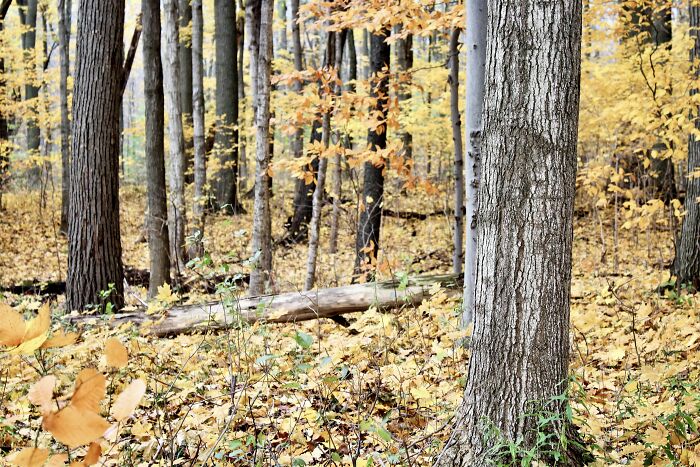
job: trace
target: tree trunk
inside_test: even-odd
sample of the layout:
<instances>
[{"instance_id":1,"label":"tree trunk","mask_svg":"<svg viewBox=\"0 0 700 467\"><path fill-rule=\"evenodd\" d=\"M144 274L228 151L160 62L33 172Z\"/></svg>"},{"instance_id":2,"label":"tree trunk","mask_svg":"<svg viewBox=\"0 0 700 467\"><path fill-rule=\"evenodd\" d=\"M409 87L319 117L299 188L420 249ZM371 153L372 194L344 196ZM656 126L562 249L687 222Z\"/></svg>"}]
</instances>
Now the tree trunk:
<instances>
[{"instance_id":1,"label":"tree trunk","mask_svg":"<svg viewBox=\"0 0 700 467\"><path fill-rule=\"evenodd\" d=\"M399 106L404 114L406 110L405 108L406 102L412 98L410 71L413 67L413 38L412 34L408 34L405 38L396 40L397 68L400 75L400 87L397 94ZM398 133L403 145L403 156L405 160L411 160L413 155L412 138L412 134L404 128ZM402 25L398 25L398 30L402 30Z\"/></svg>"},{"instance_id":2,"label":"tree trunk","mask_svg":"<svg viewBox=\"0 0 700 467\"><path fill-rule=\"evenodd\" d=\"M369 161L364 163L364 181L359 222L356 241L356 256L354 270L356 275L363 273L365 269L376 262L379 246L384 187L384 170L385 166L383 162L376 166ZM372 83L370 96L375 100L373 111L379 113L381 121L386 121L388 109L388 76L384 75L382 71L384 67L389 68L390 60L390 47L385 41L388 31L379 31L371 35L370 70ZM376 151L387 147L386 124L382 123L378 128L370 129L368 133L368 144L371 150Z\"/></svg>"},{"instance_id":3,"label":"tree trunk","mask_svg":"<svg viewBox=\"0 0 700 467\"><path fill-rule=\"evenodd\" d=\"M215 5L216 65L216 113L217 117L215 143L215 153L218 154L219 170L216 176L215 189L216 205L227 213L232 214L240 211L237 188L238 174L238 149L237 145L238 133L238 74L236 26L236 5L234 0L216 0Z\"/></svg>"},{"instance_id":4,"label":"tree trunk","mask_svg":"<svg viewBox=\"0 0 700 467\"><path fill-rule=\"evenodd\" d=\"M191 258L200 257L205 253L202 242L204 233L204 211L206 200L205 188L206 182L205 122L203 71L203 31L202 0L192 0L192 79L193 85L192 90L193 110L194 144L194 192L193 215L194 226L192 235L194 239L190 253Z\"/></svg>"},{"instance_id":5,"label":"tree trunk","mask_svg":"<svg viewBox=\"0 0 700 467\"><path fill-rule=\"evenodd\" d=\"M238 62L237 70L238 76L238 93L239 105L245 101L244 68L245 36L245 15L237 15L237 20L236 24L237 30L237 46L238 54L237 58ZM246 137L244 132L239 131L237 135L237 141L239 152L238 192L240 199L240 194L245 192L249 174L246 153ZM238 6L240 11L244 11L243 0L239 0ZM241 114L239 109L239 120ZM245 109L242 114L245 115Z\"/></svg>"},{"instance_id":6,"label":"tree trunk","mask_svg":"<svg viewBox=\"0 0 700 467\"><path fill-rule=\"evenodd\" d=\"M61 233L67 234L70 191L70 142L71 132L68 101L68 77L70 73L70 38L71 20L72 0L59 0L58 9L58 31L60 62L60 81L59 85L61 120L60 128L61 140L62 184L62 202L60 228Z\"/></svg>"},{"instance_id":7,"label":"tree trunk","mask_svg":"<svg viewBox=\"0 0 700 467\"><path fill-rule=\"evenodd\" d=\"M673 267L676 276L677 284L692 284L696 290L700 290L700 177L695 176L688 179L687 184L685 207L686 212L676 250L676 256ZM689 10L690 22L690 33L694 40L694 46L691 50L691 61L700 60L700 5L692 5ZM692 134L689 139L688 156L688 174L700 172L700 139ZM700 68L695 68L695 77L700 80ZM700 117L695 122L695 128L700 130ZM697 88L690 91L694 96L699 93Z\"/></svg>"},{"instance_id":8,"label":"tree trunk","mask_svg":"<svg viewBox=\"0 0 700 467\"><path fill-rule=\"evenodd\" d=\"M9 169L9 155L10 151L9 144L9 131L7 118L2 111L2 107L0 105L0 211L3 211L2 197L8 177ZM6 99L4 71L4 60L3 53L0 51L0 99ZM0 8L0 35L3 31L3 25L5 17L12 0L1 3Z\"/></svg>"},{"instance_id":9,"label":"tree trunk","mask_svg":"<svg viewBox=\"0 0 700 467\"><path fill-rule=\"evenodd\" d=\"M109 324L115 328L126 323L149 324L149 333L159 336L164 336L221 329L237 326L243 322L252 323L260 321L271 323L291 323L322 318L332 318L348 313L363 312L373 306L382 311L400 309L405 306L416 306L431 296L430 289L437 284L444 288L450 294L459 294L459 287L453 275L443 275L441 276L422 276L411 278L404 288L396 281L354 285L303 292L295 292L247 298L242 298L232 305L219 302L174 307L168 310L164 320L155 322L145 313L121 313L110 318ZM83 320L89 317L71 317L74 322Z\"/></svg>"},{"instance_id":10,"label":"tree trunk","mask_svg":"<svg viewBox=\"0 0 700 467\"><path fill-rule=\"evenodd\" d=\"M465 112L466 150L467 158L464 172L465 192L465 209L464 216L467 223L465 232L466 240L465 244L464 289L462 322L465 327L473 321L474 309L477 253L478 243L478 197L481 178L482 113L484 97L484 74L487 28L487 0L466 0L466 12L465 47L466 51L465 66L466 114Z\"/></svg>"},{"instance_id":11,"label":"tree trunk","mask_svg":"<svg viewBox=\"0 0 700 467\"><path fill-rule=\"evenodd\" d=\"M164 0L164 39L165 43L164 54L164 83L168 120L169 152L171 168L170 173L170 201L168 205L168 214L172 265L176 268L179 275L184 269L186 264L185 241L186 222L185 181L186 162L181 95L180 70L180 57L178 53L179 31L178 6L177 0Z\"/></svg>"},{"instance_id":12,"label":"tree trunk","mask_svg":"<svg viewBox=\"0 0 700 467\"><path fill-rule=\"evenodd\" d=\"M38 79L36 75L35 55L38 0L25 0L19 2L21 23L25 29L21 35L22 47L24 58L25 75L24 96L24 101L30 103L28 110L29 114L25 115L27 152L29 156L36 159L30 166L28 170L28 187L33 188L40 187L41 179L40 148L41 133L38 124L38 113L37 109L39 92Z\"/></svg>"},{"instance_id":13,"label":"tree trunk","mask_svg":"<svg viewBox=\"0 0 700 467\"><path fill-rule=\"evenodd\" d=\"M89 305L110 302L118 309L124 305L123 288L124 274L121 253L119 202L119 125L122 81L124 72L122 66L123 52L122 48L125 0L80 0L73 100L73 127L68 244L68 263L66 305L67 310L85 310Z\"/></svg>"},{"instance_id":14,"label":"tree trunk","mask_svg":"<svg viewBox=\"0 0 700 467\"><path fill-rule=\"evenodd\" d=\"M255 193L252 238L252 254L257 257L251 274L249 291L250 295L259 295L264 292L272 270L272 254L270 206L270 191L268 179L268 169L270 158L270 105L272 46L272 19L274 7L273 0L251 0L251 10L259 7L256 24L251 24L249 31L250 37L250 55L251 77L253 84L253 96L255 113L256 145Z\"/></svg>"},{"instance_id":15,"label":"tree trunk","mask_svg":"<svg viewBox=\"0 0 700 467\"><path fill-rule=\"evenodd\" d=\"M163 76L161 58L160 0L142 0L143 28L144 95L145 105L145 149L148 209L147 224L150 267L150 274L148 295L151 299L157 295L159 287L166 283L170 283L170 262L169 257L170 249L168 228L164 152L164 103Z\"/></svg>"},{"instance_id":16,"label":"tree trunk","mask_svg":"<svg viewBox=\"0 0 700 467\"><path fill-rule=\"evenodd\" d=\"M449 51L449 67L450 73L448 79L450 87L450 103L452 130L454 149L454 174L455 182L454 215L455 221L453 233L453 273L459 276L462 272L462 267L464 260L463 242L464 224L464 170L461 117L459 106L459 39L462 29L454 28L451 33Z\"/></svg>"},{"instance_id":17,"label":"tree trunk","mask_svg":"<svg viewBox=\"0 0 700 467\"><path fill-rule=\"evenodd\" d=\"M278 11L277 11L279 20L282 26L278 32L279 38L277 42L279 50L287 50L288 46L287 39L287 13L286 0L278 0Z\"/></svg>"},{"instance_id":18,"label":"tree trunk","mask_svg":"<svg viewBox=\"0 0 700 467\"><path fill-rule=\"evenodd\" d=\"M488 0L488 33L484 108L483 173L478 214L480 234L477 255L476 301L471 357L463 403L456 416L454 431L436 464L440 466L481 466L502 458L487 447L500 440L506 443L522 439L523 449L533 448L538 430L552 436L566 428L565 401L554 398L566 392L569 349L569 319L573 210L575 184L580 68L581 2L577 0L537 3L514 0ZM574 456L575 444L570 442L561 465L583 465L582 461ZM555 420L548 426L537 426L537 414L552 413ZM550 458L536 458L547 464Z\"/></svg>"},{"instance_id":19,"label":"tree trunk","mask_svg":"<svg viewBox=\"0 0 700 467\"><path fill-rule=\"evenodd\" d=\"M178 46L179 64L180 76L179 74L180 92L182 107L183 130L185 137L185 159L186 183L192 183L194 180L194 146L192 134L193 130L193 62L192 41L184 41L179 39ZM178 0L179 4L179 12L180 30L190 27L192 20L192 5L190 0Z\"/></svg>"}]
</instances>

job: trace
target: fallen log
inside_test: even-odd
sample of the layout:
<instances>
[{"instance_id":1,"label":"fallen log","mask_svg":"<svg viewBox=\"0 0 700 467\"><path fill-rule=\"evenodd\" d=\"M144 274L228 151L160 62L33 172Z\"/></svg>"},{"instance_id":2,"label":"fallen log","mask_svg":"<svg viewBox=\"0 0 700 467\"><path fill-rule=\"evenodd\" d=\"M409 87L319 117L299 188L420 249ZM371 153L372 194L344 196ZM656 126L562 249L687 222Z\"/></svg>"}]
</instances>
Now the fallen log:
<instances>
[{"instance_id":1,"label":"fallen log","mask_svg":"<svg viewBox=\"0 0 700 467\"><path fill-rule=\"evenodd\" d=\"M226 305L221 302L179 306L167 310L164 317L150 316L142 312L117 314L106 318L109 325L114 327L127 323L133 323L140 326L149 324L149 333L159 336L164 336L227 328L243 322L252 323L263 321L270 323L286 323L333 317L348 313L361 312L375 306L380 310L389 310L408 305L417 305L429 296L429 290L437 284L455 294L461 293L460 280L453 275L438 275L434 276L419 276L402 283L397 280L384 282L360 284L302 292L294 292L245 298ZM71 316L67 319L73 322L83 322L96 319L96 316Z\"/></svg>"}]
</instances>

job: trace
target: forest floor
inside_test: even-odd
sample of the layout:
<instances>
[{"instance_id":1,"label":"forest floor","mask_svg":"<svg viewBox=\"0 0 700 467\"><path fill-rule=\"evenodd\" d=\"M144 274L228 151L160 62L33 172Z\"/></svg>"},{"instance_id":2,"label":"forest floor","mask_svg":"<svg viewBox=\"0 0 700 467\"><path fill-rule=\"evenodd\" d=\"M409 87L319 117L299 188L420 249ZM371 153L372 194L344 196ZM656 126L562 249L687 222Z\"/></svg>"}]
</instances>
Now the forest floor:
<instances>
[{"instance_id":1,"label":"forest floor","mask_svg":"<svg viewBox=\"0 0 700 467\"><path fill-rule=\"evenodd\" d=\"M135 377L147 381L148 391L136 413L101 443L105 465L202 464L252 465L255 459L262 465L429 465L449 434L449 422L462 397L468 352L456 344L466 333L459 329L459 303L436 288L427 302L393 313L366 312L352 315L352 332L326 320L294 324L257 324L223 332L157 339L127 327L112 331L100 326L80 328L78 341L66 348L27 356L0 353L0 447L6 455L35 444L61 454L67 450L42 429L37 410L26 398L30 387L46 372L59 379L58 394L69 395L79 370L94 366L107 374L108 398L102 405L105 415L117 394ZM700 465L700 297L657 288L669 279L667 267L673 253L668 230L650 228L644 232L620 231L615 249L611 222L597 223L590 215L575 220L571 323L571 398L574 418L600 465ZM9 195L0 222L0 287L32 279L59 280L65 276L66 242L58 233L58 210L39 210L36 196ZM450 216L435 216L423 221L386 218L383 231L380 275L449 272L451 268ZM219 271L225 264L244 273L251 214L236 217L210 216L206 234L214 265L206 271ZM147 268L147 245L139 241L143 220L143 193L130 189L123 191L122 225L125 265ZM344 213L339 254L320 252L318 286L348 284L353 258L353 213ZM306 245L278 248L275 253L276 288L282 291L300 290L304 278ZM120 369L107 369L103 355L107 338L116 337L130 350L128 364ZM391 209L431 212L444 208L436 198L421 204L396 197L386 202ZM40 297L5 294L2 300L28 315L40 306ZM289 196L277 195L273 200L273 233L281 237ZM192 302L213 298L197 292L185 298L164 291L158 298L164 305L182 298ZM220 287L219 297L234 301L240 290ZM55 319L53 328L73 329L63 319ZM85 448L72 449L72 460L83 456ZM322 234L322 251L327 243L327 223ZM57 315L63 298L59 296L53 306Z\"/></svg>"}]
</instances>

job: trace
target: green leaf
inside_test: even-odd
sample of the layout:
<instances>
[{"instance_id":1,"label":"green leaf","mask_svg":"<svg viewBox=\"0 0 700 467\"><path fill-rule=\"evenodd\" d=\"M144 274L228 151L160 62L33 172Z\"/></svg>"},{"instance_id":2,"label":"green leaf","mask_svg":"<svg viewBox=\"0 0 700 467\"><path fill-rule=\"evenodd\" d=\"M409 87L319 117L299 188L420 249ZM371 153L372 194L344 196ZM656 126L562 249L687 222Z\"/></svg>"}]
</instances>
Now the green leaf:
<instances>
[{"instance_id":1,"label":"green leaf","mask_svg":"<svg viewBox=\"0 0 700 467\"><path fill-rule=\"evenodd\" d=\"M297 331L297 332L294 339L295 339L296 343L303 348L306 349L310 348L313 343L313 337L308 334L305 333L300 331Z\"/></svg>"}]
</instances>

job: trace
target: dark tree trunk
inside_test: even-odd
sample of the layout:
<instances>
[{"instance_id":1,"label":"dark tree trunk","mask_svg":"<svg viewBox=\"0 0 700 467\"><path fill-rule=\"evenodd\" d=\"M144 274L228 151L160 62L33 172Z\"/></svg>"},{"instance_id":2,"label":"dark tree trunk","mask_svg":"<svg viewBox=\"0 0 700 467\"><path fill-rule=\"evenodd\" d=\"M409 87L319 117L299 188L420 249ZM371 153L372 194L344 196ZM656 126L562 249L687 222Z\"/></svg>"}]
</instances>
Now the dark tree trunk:
<instances>
[{"instance_id":1,"label":"dark tree trunk","mask_svg":"<svg viewBox=\"0 0 700 467\"><path fill-rule=\"evenodd\" d=\"M376 262L379 246L384 187L384 163L376 165L370 162L364 162L364 182L356 244L355 274L360 274L371 264ZM372 83L371 88L371 97L376 99L373 110L381 114L381 120L385 121L387 115L388 99L388 77L381 74L381 70L390 66L390 46L386 42L387 30L371 34L370 69ZM386 132L386 125L382 124L379 128L368 130L368 143L371 149L375 151L386 148L387 137Z\"/></svg>"},{"instance_id":2,"label":"dark tree trunk","mask_svg":"<svg viewBox=\"0 0 700 467\"><path fill-rule=\"evenodd\" d=\"M400 74L401 80L398 96L399 107L405 106L407 101L412 98L410 70L413 68L413 37L411 33L404 38L396 41L397 66L397 70ZM413 151L412 142L413 141L412 134L404 128L398 133L403 144L403 157L407 160L412 158ZM401 113L405 113L405 108L403 108ZM399 31L402 29L399 25Z\"/></svg>"},{"instance_id":3,"label":"dark tree trunk","mask_svg":"<svg viewBox=\"0 0 700 467\"><path fill-rule=\"evenodd\" d=\"M184 132L185 136L186 172L186 183L192 183L194 180L194 154L193 131L193 64L192 45L190 41L185 42L181 40L178 47L180 76L179 77ZM190 26L192 21L192 8L190 0L179 0L180 31Z\"/></svg>"},{"instance_id":4,"label":"dark tree trunk","mask_svg":"<svg viewBox=\"0 0 700 467\"><path fill-rule=\"evenodd\" d=\"M61 121L60 127L61 139L62 185L62 203L60 229L62 233L67 234L68 228L68 218L70 193L69 189L70 183L70 142L71 132L69 116L68 95L68 79L70 72L70 38L71 20L72 0L59 0L59 16L58 27L60 62L60 83L59 87L60 97Z\"/></svg>"},{"instance_id":5,"label":"dark tree trunk","mask_svg":"<svg viewBox=\"0 0 700 467\"><path fill-rule=\"evenodd\" d=\"M673 267L678 284L692 284L696 290L700 290L700 177L688 178L685 205L686 212L676 250L676 256ZM691 34L694 39L694 46L691 50L691 61L700 60L700 6L694 5L689 9ZM688 173L700 170L700 138L691 135L689 140L688 157ZM695 68L695 77L700 81L700 68ZM695 119L695 128L700 130L700 119ZM700 91L694 88L691 93L696 96Z\"/></svg>"},{"instance_id":6,"label":"dark tree trunk","mask_svg":"<svg viewBox=\"0 0 700 467\"><path fill-rule=\"evenodd\" d=\"M108 301L118 308L124 305L123 288L124 278L120 231L119 200L119 128L121 93L123 74L123 56L122 48L125 0L80 0L79 10L73 110L73 128L68 245L68 264L66 306L68 310L84 310L91 304L99 304ZM100 292L111 290L110 294Z\"/></svg>"},{"instance_id":7,"label":"dark tree trunk","mask_svg":"<svg viewBox=\"0 0 700 467\"><path fill-rule=\"evenodd\" d=\"M26 141L28 154L32 157L39 157L41 134L38 124L37 99L39 95L39 87L35 85L36 77L36 70L34 57L36 42L36 29L38 0L25 0L18 2L21 7L19 10L21 22L26 29L21 36L25 70L29 77L24 84L24 102L32 102L28 107L30 115L25 118L26 124ZM35 162L28 168L28 184L30 188L35 188L41 185L41 164Z\"/></svg>"},{"instance_id":8,"label":"dark tree trunk","mask_svg":"<svg viewBox=\"0 0 700 467\"><path fill-rule=\"evenodd\" d=\"M3 208L2 197L7 181L9 170L9 131L7 118L3 113L0 107L0 212ZM2 34L4 20L12 0L5 0L0 6L0 34ZM4 60L3 53L0 51L0 95L5 94L4 67Z\"/></svg>"},{"instance_id":9,"label":"dark tree trunk","mask_svg":"<svg viewBox=\"0 0 700 467\"><path fill-rule=\"evenodd\" d=\"M465 212L464 197L465 193L464 180L464 170L461 117L459 109L459 43L460 29L454 28L451 33L449 51L449 67L450 73L448 79L450 87L450 103L452 132L454 152L454 211L453 244L453 273L458 276L462 273L464 258L463 242L464 236L464 216Z\"/></svg>"},{"instance_id":10,"label":"dark tree trunk","mask_svg":"<svg viewBox=\"0 0 700 467\"><path fill-rule=\"evenodd\" d=\"M577 160L577 138L580 68L581 1L533 2L518 0L489 0L484 109L483 171L478 210L479 239L477 256L476 303L471 355L463 404L456 415L454 430L436 466L482 466L496 460L508 465L521 460L499 457L508 454L487 449L499 440L506 443L522 440L524 450L533 447L537 432L554 435L566 427L565 402L560 397L567 389L569 346L569 319L573 210ZM558 465L584 465L574 443L570 441ZM539 418L532 413L553 413L554 422L545 426L536 426ZM532 459L548 465L552 458Z\"/></svg>"},{"instance_id":11,"label":"dark tree trunk","mask_svg":"<svg viewBox=\"0 0 700 467\"><path fill-rule=\"evenodd\" d=\"M220 167L215 179L215 186L216 206L231 214L240 211L237 188L238 172L238 148L237 144L238 134L238 79L236 15L236 3L232 0L216 0L215 5L216 65L216 113L217 117L215 143L215 152L218 156Z\"/></svg>"},{"instance_id":12,"label":"dark tree trunk","mask_svg":"<svg viewBox=\"0 0 700 467\"><path fill-rule=\"evenodd\" d=\"M148 209L147 226L150 263L149 298L157 296L159 286L170 282L170 264L169 255L170 251L165 180L164 145L164 96L161 54L160 0L142 0L143 28L144 89L145 103L145 145Z\"/></svg>"}]
</instances>

